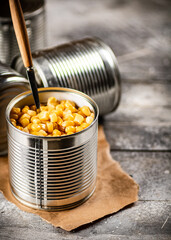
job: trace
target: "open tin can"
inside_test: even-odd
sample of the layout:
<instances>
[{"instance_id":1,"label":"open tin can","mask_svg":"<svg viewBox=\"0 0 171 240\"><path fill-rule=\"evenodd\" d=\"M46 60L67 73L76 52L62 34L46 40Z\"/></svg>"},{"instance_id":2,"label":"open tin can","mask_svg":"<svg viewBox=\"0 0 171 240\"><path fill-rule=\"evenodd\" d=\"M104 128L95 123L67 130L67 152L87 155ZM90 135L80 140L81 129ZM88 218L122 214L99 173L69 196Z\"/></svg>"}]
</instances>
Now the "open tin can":
<instances>
[{"instance_id":1,"label":"open tin can","mask_svg":"<svg viewBox=\"0 0 171 240\"><path fill-rule=\"evenodd\" d=\"M11 189L14 195L19 201L28 206L40 209L58 211L72 208L79 205L89 198L94 191L96 182L97 162L97 145L98 123L98 116L99 112L96 103L88 96L78 91L65 88L43 88L39 90L40 103L44 103L47 102L48 98L52 96L57 98L59 100L70 100L75 102L80 107L86 104L95 115L95 119L89 127L80 132L71 135L56 137L42 137L29 134L19 130L11 124L9 116L12 108L17 107L23 108L26 105L30 105L34 103L32 95L30 91L22 93L13 99L9 104L6 111L6 115L8 130L9 173Z\"/></svg>"},{"instance_id":2,"label":"open tin can","mask_svg":"<svg viewBox=\"0 0 171 240\"><path fill-rule=\"evenodd\" d=\"M33 53L33 61L35 69L37 83L39 87L66 87L82 91L94 99L98 106L100 115L103 115L111 112L115 110L120 102L121 86L119 70L116 58L111 48L99 39L95 38L84 38L86 39L79 40L48 49L38 51ZM19 56L12 61L12 67L17 71L24 75L26 74L21 57Z\"/></svg>"}]
</instances>

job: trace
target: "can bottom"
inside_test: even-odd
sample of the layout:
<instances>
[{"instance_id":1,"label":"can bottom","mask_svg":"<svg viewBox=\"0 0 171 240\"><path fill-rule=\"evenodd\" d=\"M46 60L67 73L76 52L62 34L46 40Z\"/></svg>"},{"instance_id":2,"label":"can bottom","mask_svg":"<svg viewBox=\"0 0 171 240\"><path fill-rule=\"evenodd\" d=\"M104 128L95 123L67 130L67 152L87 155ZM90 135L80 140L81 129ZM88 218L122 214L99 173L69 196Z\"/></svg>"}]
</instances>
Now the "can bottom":
<instances>
[{"instance_id":1,"label":"can bottom","mask_svg":"<svg viewBox=\"0 0 171 240\"><path fill-rule=\"evenodd\" d=\"M58 206L45 206L41 205L43 206L33 204L24 200L17 195L14 191L12 187L11 186L11 191L13 195L18 201L24 205L34 209L36 209L44 211L62 211L71 209L79 206L89 199L93 194L95 190L96 186L96 183L93 187L93 188L89 194L85 196L81 199L80 200L69 204ZM83 195L85 195L84 193Z\"/></svg>"}]
</instances>

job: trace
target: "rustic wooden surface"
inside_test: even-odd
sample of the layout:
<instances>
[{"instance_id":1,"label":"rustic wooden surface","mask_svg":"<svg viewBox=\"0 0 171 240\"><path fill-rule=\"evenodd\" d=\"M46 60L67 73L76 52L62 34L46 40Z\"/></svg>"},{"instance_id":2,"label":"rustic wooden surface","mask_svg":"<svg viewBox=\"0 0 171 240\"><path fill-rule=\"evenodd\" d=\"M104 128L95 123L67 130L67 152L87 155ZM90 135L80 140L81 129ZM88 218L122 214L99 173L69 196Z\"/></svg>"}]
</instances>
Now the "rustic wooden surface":
<instances>
[{"instance_id":1,"label":"rustic wooden surface","mask_svg":"<svg viewBox=\"0 0 171 240\"><path fill-rule=\"evenodd\" d=\"M122 98L121 103L117 111L106 116L102 120L107 138L111 146L111 154L121 165L137 182L140 186L139 201L117 213L82 227L72 232L68 232L54 227L40 219L38 216L20 211L16 206L6 201L0 193L0 239L25 239L30 240L58 239L67 240L71 239L106 240L121 240L126 239L131 240L148 239L152 240L159 239L163 240L171 239L171 219L169 215L171 203L171 189L170 185L171 179L170 175L171 169L171 101L171 50L170 46L171 32L170 24L171 20L171 4L169 0L147 0L139 1L133 0L129 1L125 0L71 0L47 0L47 15L48 25L47 32L49 41L48 46L56 45L70 40L82 38L86 36L97 36L112 47L118 59L122 78Z\"/></svg>"}]
</instances>

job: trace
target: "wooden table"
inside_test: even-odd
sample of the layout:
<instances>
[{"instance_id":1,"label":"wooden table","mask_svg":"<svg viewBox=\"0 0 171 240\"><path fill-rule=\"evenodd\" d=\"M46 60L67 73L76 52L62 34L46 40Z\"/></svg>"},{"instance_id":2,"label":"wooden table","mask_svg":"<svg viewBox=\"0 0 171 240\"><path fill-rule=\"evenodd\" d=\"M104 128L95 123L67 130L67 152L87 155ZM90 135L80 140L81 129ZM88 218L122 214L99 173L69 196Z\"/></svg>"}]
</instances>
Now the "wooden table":
<instances>
[{"instance_id":1,"label":"wooden table","mask_svg":"<svg viewBox=\"0 0 171 240\"><path fill-rule=\"evenodd\" d=\"M110 144L112 156L121 164L122 168L134 178L140 186L139 201L117 213L80 228L72 232L68 232L54 227L40 219L38 216L21 211L14 205L6 201L0 193L0 239L17 239L43 240L50 239L83 239L87 240L126 239L136 240L141 239L171 239L171 221L169 214L171 202L170 189L171 133L171 57L170 39L171 35L170 24L170 1L160 0L127 1L121 0L81 0L58 0L47 0L47 19L48 23L47 34L49 42L48 46L56 45L64 42L89 36L97 36L112 47L118 59L122 78L122 98L121 103L117 111L106 116L102 120L107 138Z\"/></svg>"}]
</instances>

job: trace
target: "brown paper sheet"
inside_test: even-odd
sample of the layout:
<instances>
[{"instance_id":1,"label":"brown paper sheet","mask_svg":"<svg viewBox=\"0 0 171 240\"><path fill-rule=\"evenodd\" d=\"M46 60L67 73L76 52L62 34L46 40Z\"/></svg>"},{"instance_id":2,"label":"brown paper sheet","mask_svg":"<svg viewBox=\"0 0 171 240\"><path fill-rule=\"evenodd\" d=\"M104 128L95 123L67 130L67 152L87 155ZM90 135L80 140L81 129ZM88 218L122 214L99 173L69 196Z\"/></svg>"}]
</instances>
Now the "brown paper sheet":
<instances>
[{"instance_id":1,"label":"brown paper sheet","mask_svg":"<svg viewBox=\"0 0 171 240\"><path fill-rule=\"evenodd\" d=\"M138 186L134 180L126 173L122 170L120 166L116 161L112 159L108 142L106 140L102 126L99 127L98 146L98 169L96 189L94 193L90 199L80 206L70 210L58 212L48 212L39 210L35 210L31 208L25 206L18 201L13 196L10 190L8 174L8 162L7 157L0 157L0 189L6 198L8 200L13 203L22 210L28 212L36 214L40 216L44 220L50 223L56 227L60 227L65 230L70 231L82 225L92 222L109 214L111 214L138 200Z\"/></svg>"}]
</instances>

